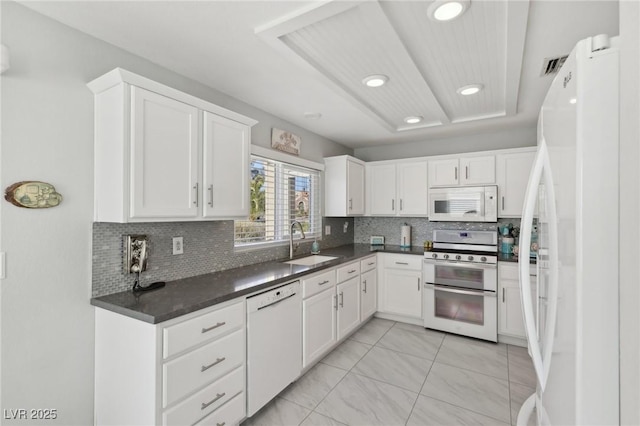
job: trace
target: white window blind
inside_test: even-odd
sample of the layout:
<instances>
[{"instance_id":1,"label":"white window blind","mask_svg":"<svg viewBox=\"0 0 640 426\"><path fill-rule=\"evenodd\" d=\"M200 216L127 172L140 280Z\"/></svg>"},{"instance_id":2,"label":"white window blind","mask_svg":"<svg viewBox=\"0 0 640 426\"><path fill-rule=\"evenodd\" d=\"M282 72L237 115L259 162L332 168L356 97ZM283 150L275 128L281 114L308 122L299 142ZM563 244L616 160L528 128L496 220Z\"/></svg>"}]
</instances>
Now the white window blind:
<instances>
[{"instance_id":1,"label":"white window blind","mask_svg":"<svg viewBox=\"0 0 640 426\"><path fill-rule=\"evenodd\" d=\"M272 242L288 241L291 223L295 220L301 223L307 237L321 237L320 182L320 172L302 167L257 156L251 156L251 206L249 220L235 220L235 246L247 246ZM294 238L299 238L301 235L297 226L294 229Z\"/></svg>"}]
</instances>

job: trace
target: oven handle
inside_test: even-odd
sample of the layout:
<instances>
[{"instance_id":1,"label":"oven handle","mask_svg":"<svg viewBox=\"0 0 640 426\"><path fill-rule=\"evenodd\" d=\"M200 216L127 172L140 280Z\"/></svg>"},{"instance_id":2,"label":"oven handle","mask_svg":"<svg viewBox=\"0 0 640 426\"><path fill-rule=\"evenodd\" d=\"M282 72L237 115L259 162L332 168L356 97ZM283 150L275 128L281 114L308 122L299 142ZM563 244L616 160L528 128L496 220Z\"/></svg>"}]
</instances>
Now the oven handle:
<instances>
[{"instance_id":1,"label":"oven handle","mask_svg":"<svg viewBox=\"0 0 640 426\"><path fill-rule=\"evenodd\" d=\"M470 290L456 289L439 286L436 287L434 284L425 284L425 288L429 288L431 290L435 290L452 293L466 295L478 296L491 297L497 297L496 291L486 290Z\"/></svg>"},{"instance_id":2,"label":"oven handle","mask_svg":"<svg viewBox=\"0 0 640 426\"><path fill-rule=\"evenodd\" d=\"M438 264L446 265L448 264L452 266L470 269L484 269L493 270L497 269L497 264L482 264L474 263L472 264L464 262L450 261L448 260L444 261L442 260L424 259L424 263L429 264L437 265Z\"/></svg>"}]
</instances>

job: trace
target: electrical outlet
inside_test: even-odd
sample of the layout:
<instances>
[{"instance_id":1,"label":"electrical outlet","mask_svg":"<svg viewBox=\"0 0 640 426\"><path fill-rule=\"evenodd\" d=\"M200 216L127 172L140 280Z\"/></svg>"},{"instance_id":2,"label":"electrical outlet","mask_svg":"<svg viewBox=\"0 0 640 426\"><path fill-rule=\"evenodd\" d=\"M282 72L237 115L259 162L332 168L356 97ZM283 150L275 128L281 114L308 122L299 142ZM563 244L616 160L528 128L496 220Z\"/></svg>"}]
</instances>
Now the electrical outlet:
<instances>
[{"instance_id":1,"label":"electrical outlet","mask_svg":"<svg viewBox=\"0 0 640 426\"><path fill-rule=\"evenodd\" d=\"M345 221L343 225L343 233L347 233L349 224L349 222Z\"/></svg>"},{"instance_id":2,"label":"electrical outlet","mask_svg":"<svg viewBox=\"0 0 640 426\"><path fill-rule=\"evenodd\" d=\"M329 225L325 225L325 235L331 235L331 226Z\"/></svg>"},{"instance_id":3,"label":"electrical outlet","mask_svg":"<svg viewBox=\"0 0 640 426\"><path fill-rule=\"evenodd\" d=\"M184 252L183 241L183 237L173 237L173 255L183 254Z\"/></svg>"}]
</instances>

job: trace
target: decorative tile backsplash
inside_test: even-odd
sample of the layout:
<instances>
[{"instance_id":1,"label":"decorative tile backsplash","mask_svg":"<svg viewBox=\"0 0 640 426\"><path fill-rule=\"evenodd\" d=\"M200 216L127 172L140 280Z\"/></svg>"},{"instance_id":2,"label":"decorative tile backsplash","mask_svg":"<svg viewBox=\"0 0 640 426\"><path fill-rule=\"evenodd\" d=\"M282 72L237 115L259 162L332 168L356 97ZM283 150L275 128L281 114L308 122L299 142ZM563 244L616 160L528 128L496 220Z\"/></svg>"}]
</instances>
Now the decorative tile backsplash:
<instances>
[{"instance_id":1,"label":"decorative tile backsplash","mask_svg":"<svg viewBox=\"0 0 640 426\"><path fill-rule=\"evenodd\" d=\"M290 254L288 245L252 250L234 251L234 221L204 221L202 222L175 222L126 224L97 222L93 224L92 289L92 296L96 297L130 289L133 285L135 275L123 272L122 243L122 236L130 234L146 234L149 240L149 258L147 271L141 274L142 286L157 281L169 281L258 263L286 258ZM353 243L354 239L354 218L323 218L323 235L326 224L331 226L331 235L325 236L319 242L321 249ZM184 243L184 254L172 255L172 237L182 236ZM313 240L309 239L301 243L297 253L310 253ZM347 232L343 232L345 221L348 225Z\"/></svg>"},{"instance_id":2,"label":"decorative tile backsplash","mask_svg":"<svg viewBox=\"0 0 640 426\"><path fill-rule=\"evenodd\" d=\"M400 218L378 217L359 217L355 219L355 243L369 243L371 235L381 235L385 237L385 244L400 245L400 240L401 228L405 223L411 226L411 245L422 246L425 240L433 240L433 230L440 229L482 230L497 231L497 227L495 223L462 222L432 222L425 218L410 218L406 217Z\"/></svg>"}]
</instances>

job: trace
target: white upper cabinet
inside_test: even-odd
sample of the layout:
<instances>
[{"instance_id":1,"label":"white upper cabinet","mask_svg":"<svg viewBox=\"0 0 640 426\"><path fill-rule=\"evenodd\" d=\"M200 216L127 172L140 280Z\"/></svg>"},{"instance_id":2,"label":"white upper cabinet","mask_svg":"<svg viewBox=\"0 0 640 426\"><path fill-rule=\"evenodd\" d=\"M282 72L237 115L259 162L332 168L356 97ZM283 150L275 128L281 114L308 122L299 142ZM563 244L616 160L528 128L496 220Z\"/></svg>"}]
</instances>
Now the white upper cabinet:
<instances>
[{"instance_id":1,"label":"white upper cabinet","mask_svg":"<svg viewBox=\"0 0 640 426\"><path fill-rule=\"evenodd\" d=\"M325 216L341 217L359 215L363 215L365 208L365 189L364 185L365 175L364 162L356 158L345 155L344 156L330 157L324 159L325 165L325 184L324 188L325 198Z\"/></svg>"},{"instance_id":2,"label":"white upper cabinet","mask_svg":"<svg viewBox=\"0 0 640 426\"><path fill-rule=\"evenodd\" d=\"M398 198L399 210L398 212L400 216L424 216L428 215L428 188L427 161L418 161L420 162L402 163L397 164L398 188Z\"/></svg>"},{"instance_id":3,"label":"white upper cabinet","mask_svg":"<svg viewBox=\"0 0 640 426\"><path fill-rule=\"evenodd\" d=\"M369 166L367 170L368 184L368 193L370 204L370 214L379 215L393 216L397 214L396 207L396 164L373 164Z\"/></svg>"},{"instance_id":4,"label":"white upper cabinet","mask_svg":"<svg viewBox=\"0 0 640 426\"><path fill-rule=\"evenodd\" d=\"M94 94L95 109L94 174L94 220L105 222L141 222L198 220L246 217L249 213L249 169L250 129L257 121L124 70L117 68L87 84Z\"/></svg>"},{"instance_id":5,"label":"white upper cabinet","mask_svg":"<svg viewBox=\"0 0 640 426\"><path fill-rule=\"evenodd\" d=\"M429 161L429 184L432 187L445 186L470 185L482 185L495 184L496 180L495 167L495 155L487 156L473 156L435 160Z\"/></svg>"},{"instance_id":6,"label":"white upper cabinet","mask_svg":"<svg viewBox=\"0 0 640 426\"><path fill-rule=\"evenodd\" d=\"M535 149L529 151L514 153L506 153L497 155L497 167L496 167L499 196L499 202L498 217L521 217L524 199L530 172L535 156Z\"/></svg>"},{"instance_id":7,"label":"white upper cabinet","mask_svg":"<svg viewBox=\"0 0 640 426\"><path fill-rule=\"evenodd\" d=\"M136 87L132 87L131 142L131 167L130 218L163 218L167 217L186 218L198 217L198 182L199 170L198 109L194 107L167 97Z\"/></svg>"},{"instance_id":8,"label":"white upper cabinet","mask_svg":"<svg viewBox=\"0 0 640 426\"><path fill-rule=\"evenodd\" d=\"M367 170L367 190L369 210L369 214L384 216L426 216L428 212L427 192L428 188L427 181L427 160L413 162L389 162L369 164Z\"/></svg>"},{"instance_id":9,"label":"white upper cabinet","mask_svg":"<svg viewBox=\"0 0 640 426\"><path fill-rule=\"evenodd\" d=\"M241 123L204 111L203 179L204 189L204 217L246 217L249 213L250 196L249 191L250 133L249 127Z\"/></svg>"}]
</instances>

